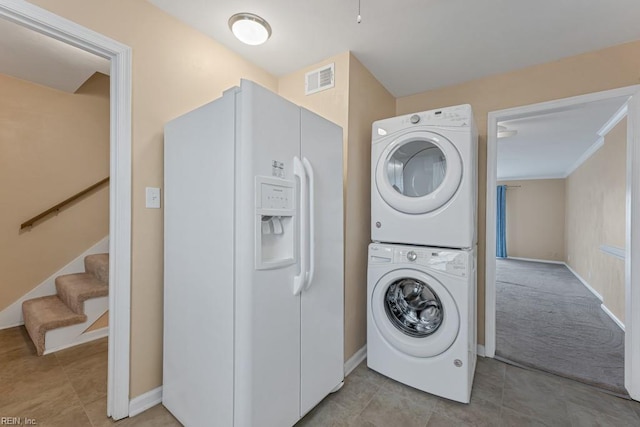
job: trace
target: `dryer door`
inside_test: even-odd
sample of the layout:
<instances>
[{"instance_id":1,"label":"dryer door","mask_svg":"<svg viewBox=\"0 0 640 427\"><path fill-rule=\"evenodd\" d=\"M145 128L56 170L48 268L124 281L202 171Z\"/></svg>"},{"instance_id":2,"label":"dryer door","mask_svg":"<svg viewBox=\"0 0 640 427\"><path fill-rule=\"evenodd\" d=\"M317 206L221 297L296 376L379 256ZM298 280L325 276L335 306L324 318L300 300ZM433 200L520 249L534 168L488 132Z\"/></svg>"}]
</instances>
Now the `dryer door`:
<instances>
[{"instance_id":1,"label":"dryer door","mask_svg":"<svg viewBox=\"0 0 640 427\"><path fill-rule=\"evenodd\" d=\"M409 214L424 214L437 209L446 204L456 192L462 179L462 162L460 154L453 143L443 136L432 132L422 131L415 131L403 135L394 140L383 150L377 164L375 174L376 187L382 197L388 205L397 210Z\"/></svg>"},{"instance_id":2,"label":"dryer door","mask_svg":"<svg viewBox=\"0 0 640 427\"><path fill-rule=\"evenodd\" d=\"M453 297L443 285L433 277L420 271L408 269L391 271L380 279L373 290L371 304L373 318L375 325L389 344L403 353L416 357L433 357L447 350L453 343L457 337L460 325L459 313Z\"/></svg>"}]
</instances>

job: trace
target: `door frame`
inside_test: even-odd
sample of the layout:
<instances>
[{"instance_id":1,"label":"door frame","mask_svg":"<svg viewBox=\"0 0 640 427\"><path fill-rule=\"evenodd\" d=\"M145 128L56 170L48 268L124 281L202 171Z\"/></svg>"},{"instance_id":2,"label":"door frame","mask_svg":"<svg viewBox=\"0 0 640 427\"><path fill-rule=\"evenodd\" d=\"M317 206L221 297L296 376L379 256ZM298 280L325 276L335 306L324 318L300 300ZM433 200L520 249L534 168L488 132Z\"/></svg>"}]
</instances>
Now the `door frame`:
<instances>
[{"instance_id":1,"label":"door frame","mask_svg":"<svg viewBox=\"0 0 640 427\"><path fill-rule=\"evenodd\" d=\"M626 87L495 111L488 113L487 152L486 228L485 277L485 353L487 357L494 357L496 348L496 243L495 239L496 225L497 146L497 122L520 118L543 112L563 111L579 104L619 97L628 96L627 109L627 152L626 203L625 284L625 387L633 399L640 400L640 283L636 283L640 278L640 258L634 255L640 251L640 84Z\"/></svg>"},{"instance_id":2,"label":"door frame","mask_svg":"<svg viewBox=\"0 0 640 427\"><path fill-rule=\"evenodd\" d=\"M130 338L131 207L131 48L39 7L21 0L0 0L0 19L4 19L104 58L110 60L110 190L109 249L110 253L109 280L109 324L107 414L116 420L129 416Z\"/></svg>"}]
</instances>

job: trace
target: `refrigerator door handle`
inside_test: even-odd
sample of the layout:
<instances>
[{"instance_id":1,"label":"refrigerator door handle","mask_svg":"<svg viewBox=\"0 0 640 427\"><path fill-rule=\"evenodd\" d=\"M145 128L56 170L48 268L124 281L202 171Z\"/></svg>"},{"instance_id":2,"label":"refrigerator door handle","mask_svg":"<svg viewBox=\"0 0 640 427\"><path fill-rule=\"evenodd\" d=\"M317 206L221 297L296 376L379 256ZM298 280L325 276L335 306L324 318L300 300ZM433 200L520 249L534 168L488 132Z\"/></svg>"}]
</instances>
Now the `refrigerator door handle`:
<instances>
[{"instance_id":1,"label":"refrigerator door handle","mask_svg":"<svg viewBox=\"0 0 640 427\"><path fill-rule=\"evenodd\" d=\"M308 207L308 237L309 241L308 264L308 273L306 281L305 289L309 289L311 286L315 271L315 189L314 191L315 183L315 177L313 168L309 160L305 157L302 161L306 172L308 176L308 183L309 191L308 196L309 200Z\"/></svg>"},{"instance_id":2,"label":"refrigerator door handle","mask_svg":"<svg viewBox=\"0 0 640 427\"><path fill-rule=\"evenodd\" d=\"M308 202L308 190L307 177L304 166L296 155L293 160L293 169L294 175L300 179L300 202L299 206L300 230L299 251L300 257L300 273L293 278L293 295L300 295L305 285L307 275L308 263L308 217L307 219L308 212L307 208Z\"/></svg>"}]
</instances>

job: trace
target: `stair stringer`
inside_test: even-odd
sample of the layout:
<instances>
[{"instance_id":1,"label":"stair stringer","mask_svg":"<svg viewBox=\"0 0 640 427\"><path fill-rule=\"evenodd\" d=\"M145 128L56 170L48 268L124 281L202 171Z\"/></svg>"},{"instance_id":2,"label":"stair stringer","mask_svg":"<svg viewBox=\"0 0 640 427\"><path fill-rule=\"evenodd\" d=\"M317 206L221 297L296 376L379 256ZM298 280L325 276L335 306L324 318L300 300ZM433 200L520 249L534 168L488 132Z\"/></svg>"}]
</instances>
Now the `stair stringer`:
<instances>
[{"instance_id":1,"label":"stair stringer","mask_svg":"<svg viewBox=\"0 0 640 427\"><path fill-rule=\"evenodd\" d=\"M23 325L24 321L22 310L22 303L27 300L50 295L54 295L57 293L55 285L55 278L61 275L84 272L84 258L88 255L100 253L109 253L109 237L107 236L82 253L75 259L24 295L0 312L0 330Z\"/></svg>"},{"instance_id":2,"label":"stair stringer","mask_svg":"<svg viewBox=\"0 0 640 427\"><path fill-rule=\"evenodd\" d=\"M85 333L83 332L88 328L104 314L106 313L109 307L109 296L94 298L89 299L84 302L84 313L87 317L87 321L83 323L50 330L45 333L45 348L44 355L51 353L107 336L110 328L106 327Z\"/></svg>"}]
</instances>

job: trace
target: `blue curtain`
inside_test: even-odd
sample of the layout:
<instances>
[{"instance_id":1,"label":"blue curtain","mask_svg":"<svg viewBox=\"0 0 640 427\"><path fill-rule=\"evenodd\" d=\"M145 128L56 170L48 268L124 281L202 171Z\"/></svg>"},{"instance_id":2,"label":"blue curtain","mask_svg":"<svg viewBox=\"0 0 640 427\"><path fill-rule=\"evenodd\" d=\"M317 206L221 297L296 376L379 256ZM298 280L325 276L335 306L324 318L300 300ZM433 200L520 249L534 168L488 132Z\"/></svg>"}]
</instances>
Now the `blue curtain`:
<instances>
[{"instance_id":1,"label":"blue curtain","mask_svg":"<svg viewBox=\"0 0 640 427\"><path fill-rule=\"evenodd\" d=\"M496 257L501 258L507 258L506 235L506 185L499 185L497 188L497 200L496 223Z\"/></svg>"}]
</instances>

